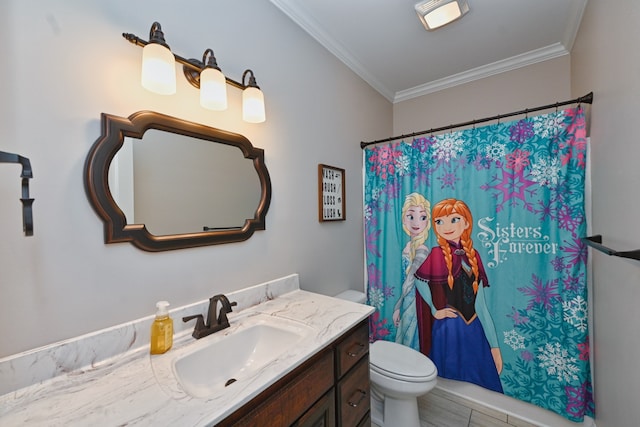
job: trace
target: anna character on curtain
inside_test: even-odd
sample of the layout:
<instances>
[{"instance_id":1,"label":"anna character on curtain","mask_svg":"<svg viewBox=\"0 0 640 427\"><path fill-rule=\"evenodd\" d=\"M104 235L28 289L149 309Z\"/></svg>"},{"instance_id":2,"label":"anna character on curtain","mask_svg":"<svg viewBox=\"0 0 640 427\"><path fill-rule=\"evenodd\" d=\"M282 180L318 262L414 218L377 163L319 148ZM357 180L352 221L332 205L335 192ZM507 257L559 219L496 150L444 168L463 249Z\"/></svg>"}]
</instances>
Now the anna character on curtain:
<instances>
[{"instance_id":1,"label":"anna character on curtain","mask_svg":"<svg viewBox=\"0 0 640 427\"><path fill-rule=\"evenodd\" d=\"M429 309L417 311L433 315L431 331L429 356L436 366L440 377L470 382L497 392L503 391L499 376L502 369L502 360L494 324L486 306L484 288L490 286L479 254L474 250L471 236L473 220L470 210L462 200L446 199L434 205L432 216L433 226L439 246L433 248L426 260L417 270L415 286ZM423 330L432 322L419 320L423 340L428 331Z\"/></svg>"},{"instance_id":2,"label":"anna character on curtain","mask_svg":"<svg viewBox=\"0 0 640 427\"><path fill-rule=\"evenodd\" d=\"M415 272L427 257L429 250L424 244L427 238L431 226L430 217L431 204L425 197L418 193L410 193L405 199L402 210L402 218L403 230L411 237L402 252L403 269L404 274L401 295L395 305L392 318L396 329L396 342L419 350L418 329L418 323L416 309Z\"/></svg>"}]
</instances>

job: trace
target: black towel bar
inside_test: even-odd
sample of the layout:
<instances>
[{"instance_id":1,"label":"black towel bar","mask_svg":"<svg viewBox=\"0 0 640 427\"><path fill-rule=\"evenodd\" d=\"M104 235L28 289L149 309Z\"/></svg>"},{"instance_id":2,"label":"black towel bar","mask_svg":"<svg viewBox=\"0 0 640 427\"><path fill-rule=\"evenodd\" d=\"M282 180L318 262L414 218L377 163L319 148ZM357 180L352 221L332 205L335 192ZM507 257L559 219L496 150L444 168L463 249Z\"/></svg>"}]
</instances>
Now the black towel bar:
<instances>
[{"instance_id":1,"label":"black towel bar","mask_svg":"<svg viewBox=\"0 0 640 427\"><path fill-rule=\"evenodd\" d=\"M640 260L640 249L636 250L628 251L616 251L603 245L602 244L602 235L593 235L595 236L585 237L581 239L588 245L594 248L611 256L615 256L637 260Z\"/></svg>"}]
</instances>

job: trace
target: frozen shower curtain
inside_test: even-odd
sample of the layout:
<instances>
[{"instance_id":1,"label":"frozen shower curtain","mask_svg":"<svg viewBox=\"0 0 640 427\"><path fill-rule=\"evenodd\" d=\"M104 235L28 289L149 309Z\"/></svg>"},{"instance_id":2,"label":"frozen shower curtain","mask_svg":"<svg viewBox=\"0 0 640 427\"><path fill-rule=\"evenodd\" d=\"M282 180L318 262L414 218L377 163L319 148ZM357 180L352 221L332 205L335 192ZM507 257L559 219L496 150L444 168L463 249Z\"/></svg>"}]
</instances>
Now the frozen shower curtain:
<instances>
[{"instance_id":1,"label":"frozen shower curtain","mask_svg":"<svg viewBox=\"0 0 640 427\"><path fill-rule=\"evenodd\" d=\"M587 248L580 238L586 233L584 193L587 144L584 111L579 107L504 123L364 148L365 238L369 304L377 308L370 320L371 339L395 341L430 355L442 377L471 382L491 390L546 408L576 422L594 414L590 373L586 276Z\"/></svg>"}]
</instances>

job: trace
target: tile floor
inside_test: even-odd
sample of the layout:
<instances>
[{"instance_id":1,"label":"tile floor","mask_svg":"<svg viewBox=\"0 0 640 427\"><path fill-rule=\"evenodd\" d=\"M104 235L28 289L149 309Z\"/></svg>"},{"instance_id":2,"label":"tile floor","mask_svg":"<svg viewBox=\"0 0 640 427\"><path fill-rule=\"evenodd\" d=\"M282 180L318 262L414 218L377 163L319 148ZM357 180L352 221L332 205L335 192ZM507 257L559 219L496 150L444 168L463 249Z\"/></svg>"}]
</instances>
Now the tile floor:
<instances>
[{"instance_id":1,"label":"tile floor","mask_svg":"<svg viewBox=\"0 0 640 427\"><path fill-rule=\"evenodd\" d=\"M419 399L419 409L420 413L421 427L538 427L538 426L519 419L515 417L483 406L459 397L437 388ZM374 423L371 427L379 427Z\"/></svg>"}]
</instances>

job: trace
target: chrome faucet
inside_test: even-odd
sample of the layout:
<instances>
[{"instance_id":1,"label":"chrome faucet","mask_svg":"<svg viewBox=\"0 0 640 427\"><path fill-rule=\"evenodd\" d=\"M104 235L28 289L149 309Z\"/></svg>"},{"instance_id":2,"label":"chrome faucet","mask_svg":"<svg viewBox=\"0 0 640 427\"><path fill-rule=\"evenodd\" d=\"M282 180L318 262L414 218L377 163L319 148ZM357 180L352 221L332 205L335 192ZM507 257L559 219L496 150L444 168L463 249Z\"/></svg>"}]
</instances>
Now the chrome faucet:
<instances>
[{"instance_id":1,"label":"chrome faucet","mask_svg":"<svg viewBox=\"0 0 640 427\"><path fill-rule=\"evenodd\" d=\"M227 315L228 313L232 312L232 306L236 306L238 302L230 302L226 296L221 294L211 297L208 309L208 314L206 324L202 314L194 315L183 317L183 322L187 322L196 318L196 324L192 336L197 339L199 339L226 328L230 326ZM218 314L217 306L218 301L222 304Z\"/></svg>"}]
</instances>

